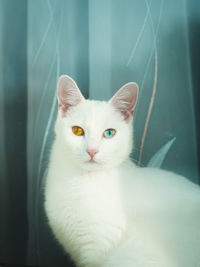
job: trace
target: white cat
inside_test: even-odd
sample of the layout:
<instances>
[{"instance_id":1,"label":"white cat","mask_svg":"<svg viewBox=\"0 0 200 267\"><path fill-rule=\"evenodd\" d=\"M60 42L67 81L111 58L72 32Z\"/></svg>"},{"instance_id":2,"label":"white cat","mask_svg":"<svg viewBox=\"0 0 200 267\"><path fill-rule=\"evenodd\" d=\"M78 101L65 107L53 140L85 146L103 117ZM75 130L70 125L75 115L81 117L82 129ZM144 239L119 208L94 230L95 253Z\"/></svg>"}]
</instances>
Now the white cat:
<instances>
[{"instance_id":1,"label":"white cat","mask_svg":"<svg viewBox=\"0 0 200 267\"><path fill-rule=\"evenodd\" d=\"M138 88L135 83L129 83L123 86L112 98L109 102L85 100L74 81L69 77L64 75L59 78L58 85L58 115L55 127L56 135L51 154L45 191L45 208L50 225L57 239L78 266L85 267L200 267L200 188L181 176L162 170L147 168L139 168L128 158L132 148L132 121L134 108L137 100Z\"/></svg>"}]
</instances>

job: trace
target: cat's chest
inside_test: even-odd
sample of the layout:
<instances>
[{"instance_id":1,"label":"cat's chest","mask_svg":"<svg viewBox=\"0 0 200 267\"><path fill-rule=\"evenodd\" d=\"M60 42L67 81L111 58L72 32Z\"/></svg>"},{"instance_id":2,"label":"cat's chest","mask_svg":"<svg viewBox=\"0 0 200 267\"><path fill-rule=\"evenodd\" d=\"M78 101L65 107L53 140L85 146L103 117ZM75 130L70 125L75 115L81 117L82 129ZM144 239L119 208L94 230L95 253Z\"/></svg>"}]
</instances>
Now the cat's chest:
<instances>
[{"instance_id":1,"label":"cat's chest","mask_svg":"<svg viewBox=\"0 0 200 267\"><path fill-rule=\"evenodd\" d=\"M58 177L56 183L54 179L49 183L48 196L49 199L52 199L52 203L51 207L55 213L59 213L59 216L65 216L76 222L85 221L90 222L103 221L107 223L113 223L117 221L121 224L124 224L124 217L119 185L118 181L118 177L116 173L109 173L101 173L91 174L79 176L75 176Z\"/></svg>"}]
</instances>

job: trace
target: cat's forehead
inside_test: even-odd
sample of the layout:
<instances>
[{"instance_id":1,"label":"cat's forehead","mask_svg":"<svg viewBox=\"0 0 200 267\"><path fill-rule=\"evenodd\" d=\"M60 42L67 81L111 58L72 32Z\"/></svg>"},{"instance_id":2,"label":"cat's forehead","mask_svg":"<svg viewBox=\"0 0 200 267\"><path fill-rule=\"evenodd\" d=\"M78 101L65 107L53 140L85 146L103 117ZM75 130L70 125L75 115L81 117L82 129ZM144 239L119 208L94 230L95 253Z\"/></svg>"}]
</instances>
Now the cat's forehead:
<instances>
[{"instance_id":1,"label":"cat's forehead","mask_svg":"<svg viewBox=\"0 0 200 267\"><path fill-rule=\"evenodd\" d=\"M109 125L115 125L120 122L119 121L121 117L119 113L115 111L115 110L109 103L104 101L90 100L87 100L83 101L75 107L73 109L70 115L71 119L81 123L82 124L89 127L95 125L101 127L101 124L104 128L104 126Z\"/></svg>"}]
</instances>

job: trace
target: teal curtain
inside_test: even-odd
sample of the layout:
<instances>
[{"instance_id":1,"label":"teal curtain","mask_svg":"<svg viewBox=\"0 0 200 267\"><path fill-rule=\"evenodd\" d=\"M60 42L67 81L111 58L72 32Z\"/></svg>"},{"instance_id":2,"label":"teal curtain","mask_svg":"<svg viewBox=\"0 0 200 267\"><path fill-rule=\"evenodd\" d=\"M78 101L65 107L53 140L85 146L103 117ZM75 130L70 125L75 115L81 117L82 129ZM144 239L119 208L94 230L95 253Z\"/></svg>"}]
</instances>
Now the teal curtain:
<instances>
[{"instance_id":1,"label":"teal curtain","mask_svg":"<svg viewBox=\"0 0 200 267\"><path fill-rule=\"evenodd\" d=\"M13 262L21 264L26 261L28 234L27 197L27 187L28 183L27 170L27 153L26 149L27 139L27 132L26 128L27 124L27 49L27 4L25 0L15 1L7 0L9 1L0 0L0 266L2 262Z\"/></svg>"}]
</instances>

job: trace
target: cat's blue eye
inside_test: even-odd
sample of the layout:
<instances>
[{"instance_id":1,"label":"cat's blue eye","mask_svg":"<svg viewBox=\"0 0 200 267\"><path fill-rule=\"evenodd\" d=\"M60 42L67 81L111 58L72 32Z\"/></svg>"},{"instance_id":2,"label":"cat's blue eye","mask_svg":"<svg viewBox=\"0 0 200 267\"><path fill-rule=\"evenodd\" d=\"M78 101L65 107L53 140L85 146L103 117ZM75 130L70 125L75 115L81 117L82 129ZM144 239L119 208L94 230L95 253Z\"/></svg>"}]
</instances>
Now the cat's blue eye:
<instances>
[{"instance_id":1,"label":"cat's blue eye","mask_svg":"<svg viewBox=\"0 0 200 267\"><path fill-rule=\"evenodd\" d=\"M106 138L110 138L114 136L116 132L116 130L114 129L108 129L104 131L103 136Z\"/></svg>"}]
</instances>

